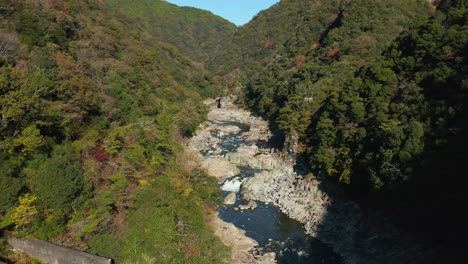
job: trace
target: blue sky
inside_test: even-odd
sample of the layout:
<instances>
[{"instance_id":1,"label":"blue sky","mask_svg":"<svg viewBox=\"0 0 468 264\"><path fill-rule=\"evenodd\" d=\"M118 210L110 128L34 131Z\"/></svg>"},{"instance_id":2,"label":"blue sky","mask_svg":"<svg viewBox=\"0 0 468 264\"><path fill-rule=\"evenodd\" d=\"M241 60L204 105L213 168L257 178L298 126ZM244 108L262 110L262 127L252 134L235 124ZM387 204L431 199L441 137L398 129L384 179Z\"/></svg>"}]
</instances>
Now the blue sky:
<instances>
[{"instance_id":1,"label":"blue sky","mask_svg":"<svg viewBox=\"0 0 468 264\"><path fill-rule=\"evenodd\" d=\"M166 1L180 6L190 6L211 11L211 12L224 18L238 25L242 25L246 23L252 19L259 11L266 9L279 1L277 0L168 0Z\"/></svg>"}]
</instances>

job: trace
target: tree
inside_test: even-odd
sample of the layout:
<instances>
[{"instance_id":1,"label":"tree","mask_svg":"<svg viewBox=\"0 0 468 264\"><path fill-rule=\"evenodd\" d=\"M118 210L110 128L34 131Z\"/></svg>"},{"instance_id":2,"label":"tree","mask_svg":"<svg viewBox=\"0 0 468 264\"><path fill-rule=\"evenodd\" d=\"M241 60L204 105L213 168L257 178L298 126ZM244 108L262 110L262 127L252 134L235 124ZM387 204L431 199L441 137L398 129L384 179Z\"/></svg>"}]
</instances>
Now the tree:
<instances>
[{"instance_id":1,"label":"tree","mask_svg":"<svg viewBox=\"0 0 468 264\"><path fill-rule=\"evenodd\" d=\"M32 223L33 219L37 215L38 211L35 204L36 204L37 197L28 193L19 198L18 206L16 207L12 216L13 219L15 224L16 229L24 228L25 227Z\"/></svg>"},{"instance_id":2,"label":"tree","mask_svg":"<svg viewBox=\"0 0 468 264\"><path fill-rule=\"evenodd\" d=\"M14 206L17 200L18 194L22 188L23 184L20 178L13 176L17 174L16 167L12 162L6 161L0 161L0 214L4 213L10 208Z\"/></svg>"},{"instance_id":3,"label":"tree","mask_svg":"<svg viewBox=\"0 0 468 264\"><path fill-rule=\"evenodd\" d=\"M17 128L18 123L24 120L28 113L31 114L36 106L35 96L34 95L25 81L25 77L20 70L8 66L4 67L0 67L0 129L1 133L0 140L6 136L11 136Z\"/></svg>"},{"instance_id":4,"label":"tree","mask_svg":"<svg viewBox=\"0 0 468 264\"><path fill-rule=\"evenodd\" d=\"M56 210L65 213L65 214L71 211L70 205L83 189L83 177L80 170L73 162L68 154L57 151L50 158L40 155L30 162L28 169L30 174L28 181L33 194L37 197L41 209L49 210L47 209Z\"/></svg>"},{"instance_id":5,"label":"tree","mask_svg":"<svg viewBox=\"0 0 468 264\"><path fill-rule=\"evenodd\" d=\"M36 150L44 144L44 140L42 134L41 136L40 132L35 125L30 125L24 129L19 137L13 139L14 144L16 148L20 147L21 151L21 155L25 156L29 156L30 155Z\"/></svg>"},{"instance_id":6,"label":"tree","mask_svg":"<svg viewBox=\"0 0 468 264\"><path fill-rule=\"evenodd\" d=\"M295 111L288 106L284 106L286 107L281 108L279 112L279 116L277 120L278 124L278 126L284 133L288 133L293 131L297 129L299 124L299 116L298 118L299 112Z\"/></svg>"}]
</instances>

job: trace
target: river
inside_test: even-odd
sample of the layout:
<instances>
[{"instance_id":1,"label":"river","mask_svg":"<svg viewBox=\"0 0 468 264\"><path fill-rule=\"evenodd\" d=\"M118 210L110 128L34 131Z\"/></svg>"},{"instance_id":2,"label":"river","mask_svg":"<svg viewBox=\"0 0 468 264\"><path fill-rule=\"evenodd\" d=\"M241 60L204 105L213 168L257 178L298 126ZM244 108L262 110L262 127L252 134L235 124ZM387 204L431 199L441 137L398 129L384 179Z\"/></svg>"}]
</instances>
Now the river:
<instances>
[{"instance_id":1,"label":"river","mask_svg":"<svg viewBox=\"0 0 468 264\"><path fill-rule=\"evenodd\" d=\"M231 223L244 231L247 236L258 242L256 249L258 255L264 252L276 252L276 263L306 263L310 264L319 263L343 263L341 257L328 246L317 239L307 235L302 224L290 218L274 205L256 201L256 208L243 209L241 205L247 205L249 201L243 200L240 191L243 181L257 173L268 170L267 162L271 166L272 161L264 160L252 162L261 153L271 153L270 149L265 148L265 141L270 137L265 121L253 117L246 111L236 107L230 102L226 102L222 108L218 108L212 103L207 125L192 140L192 147L202 155L204 160L218 160L222 158L230 161L231 165L235 165L238 169L228 166L223 168L227 177L221 174L219 168L215 170L217 163L209 162L208 172L213 171L218 178L225 197L233 192L237 194L235 204L222 206L219 210L219 217L226 222ZM240 149L252 150L256 153L252 156L241 154ZM242 162L243 157L251 160ZM249 163L255 164L250 167Z\"/></svg>"}]
</instances>

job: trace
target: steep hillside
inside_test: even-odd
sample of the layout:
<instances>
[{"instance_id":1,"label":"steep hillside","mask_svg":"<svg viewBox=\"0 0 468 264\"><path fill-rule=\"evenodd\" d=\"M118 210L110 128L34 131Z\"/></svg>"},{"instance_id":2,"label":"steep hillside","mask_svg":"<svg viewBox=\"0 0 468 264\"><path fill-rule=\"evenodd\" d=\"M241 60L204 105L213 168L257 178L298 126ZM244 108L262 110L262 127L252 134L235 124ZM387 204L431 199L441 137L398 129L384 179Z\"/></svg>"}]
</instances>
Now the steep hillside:
<instances>
[{"instance_id":1,"label":"steep hillside","mask_svg":"<svg viewBox=\"0 0 468 264\"><path fill-rule=\"evenodd\" d=\"M452 241L444 245L467 245L455 242L465 220L457 215L460 210L466 210L466 194L463 190L467 180L462 175L466 167L467 123L467 74L466 61L468 38L466 0L426 1L375 1L367 0L313 1L293 0L284 1L261 13L251 22L239 30L218 54L212 65L226 80L232 89L238 89L241 101L259 114L270 119L272 126L282 138L285 150L303 157L310 177L326 177L334 180L362 201L378 208L389 208L389 212L407 226L411 221L411 229L440 235L441 241ZM401 213L397 218L394 208L399 208Z\"/></svg>"},{"instance_id":2,"label":"steep hillside","mask_svg":"<svg viewBox=\"0 0 468 264\"><path fill-rule=\"evenodd\" d=\"M384 52L383 57L363 65L341 89L328 95L314 119L309 135L309 139L314 149L311 161L315 168L327 170L335 169L341 182L361 184L361 188L391 189L400 183L411 179L416 171L432 162L438 149L443 148L454 138L461 135L465 126L466 112L464 105L466 101L466 48L467 42L466 15L463 1L444 1L433 18L426 21L418 21L414 28L405 32ZM335 148L336 152L331 154L330 150Z\"/></svg>"},{"instance_id":3,"label":"steep hillside","mask_svg":"<svg viewBox=\"0 0 468 264\"><path fill-rule=\"evenodd\" d=\"M398 216L402 222L410 223L413 230L430 233L444 242L448 248L466 248L466 242L460 240L461 234L467 234L464 225L467 219L458 213L468 209L465 202L468 197L464 187L468 183L465 176L468 138L468 112L467 108L468 96L467 76L468 34L466 6L468 2L459 0L441 1L435 16L425 21L418 21L415 27L401 34L384 53L382 58L363 66L340 90L329 95L314 117L304 140L308 146L307 154L312 168L333 176L357 194L373 197L372 205L388 207L393 214L394 208L399 208Z\"/></svg>"},{"instance_id":4,"label":"steep hillside","mask_svg":"<svg viewBox=\"0 0 468 264\"><path fill-rule=\"evenodd\" d=\"M188 7L179 7L161 0L140 0L136 1L126 0L107 0L107 2L124 11L126 15L135 20L139 27L156 35L161 40L170 43L179 49L182 53L198 62L206 62L220 46L223 43L227 41L236 30L236 26L230 22L207 11Z\"/></svg>"},{"instance_id":5,"label":"steep hillside","mask_svg":"<svg viewBox=\"0 0 468 264\"><path fill-rule=\"evenodd\" d=\"M243 88L240 92L245 103L259 114L268 117L283 136L302 139L305 144L316 117L327 98L339 91L346 90L347 83L353 80L356 73L363 67L380 59L381 55L391 44L403 30L418 21L424 21L430 16L430 9L426 1L378 1L362 0L334 1L327 3L320 1L306 1L295 0L281 2L270 9L260 13L254 20L240 30L216 58L216 63L220 60L230 63L227 73L228 84L235 85L232 78L240 82ZM261 45L255 40L264 38L268 45ZM330 164L324 171L334 169ZM241 58L233 61L229 56ZM230 54L229 50L234 50L234 54ZM305 151L305 145L300 148ZM286 142L287 145L295 142Z\"/></svg>"},{"instance_id":6,"label":"steep hillside","mask_svg":"<svg viewBox=\"0 0 468 264\"><path fill-rule=\"evenodd\" d=\"M0 232L7 230L18 236L43 239L116 259L118 263L226 263L229 250L207 229L203 212L215 208L221 197L216 180L206 177L193 160L181 151L181 144L207 116L203 98L222 93L220 77L224 77L228 88L238 93L239 100L256 113L268 119L285 152L298 157L306 175L343 188L371 212L382 212L400 226L415 233L430 234L440 250L452 250L446 262L455 264L468 245L459 239L466 234L466 217L459 216L467 209L466 179L468 148L467 72L468 32L467 0L416 1L398 0L284 0L264 11L241 29L209 12L180 7L158 0L95 0L73 1L0 0ZM0 260L10 255L0 236ZM213 77L205 65L219 76Z\"/></svg>"},{"instance_id":7,"label":"steep hillside","mask_svg":"<svg viewBox=\"0 0 468 264\"><path fill-rule=\"evenodd\" d=\"M17 235L50 240L69 246L114 258L120 263L126 261L145 262L151 259L159 264L171 261L178 263L223 263L228 251L213 235L204 223L203 206L217 202L218 196L216 180L212 180L188 165L188 159L181 153L179 143L183 136L190 135L207 114L199 93L209 94L214 87L208 74L156 34L138 26L123 14L116 16L117 11L102 0L76 1L1 0L0 5L0 230L9 229ZM0 255L9 254L0 242Z\"/></svg>"},{"instance_id":8,"label":"steep hillside","mask_svg":"<svg viewBox=\"0 0 468 264\"><path fill-rule=\"evenodd\" d=\"M410 151L401 146L392 150L388 149L374 150L376 156L370 155L370 149L361 149L357 143L365 140L375 142L366 126L386 129L388 120L407 125L409 120L395 120L391 113L399 111L387 99L398 97L398 87L413 86L407 83L412 82L426 92L420 104L430 104L440 82L451 82L450 88L460 87L463 74L462 62L465 47L463 2L443 1L433 19L429 20L431 12L427 1L386 1L351 0L331 2L326 4L321 1L284 1L261 13L252 21L240 30L214 60L216 65L228 65L225 72L229 81L237 80L243 88L240 92L245 103L259 114L266 116L286 139L285 146L291 150L307 153L316 172L337 175L340 181L351 184L353 171L361 177L369 177L367 181L355 180L356 184L365 189L391 188L402 180L412 178L404 170L414 171L402 164L415 161L415 155L424 152L422 142L428 140L426 150L432 149L433 141L446 142L446 136L441 136L442 131L434 127L434 122L423 124L417 137L422 141L417 148ZM431 112L424 118L447 120L447 115L430 111L441 111L450 116L461 110L460 104L449 98L444 98L445 109L419 110L419 115L426 111ZM406 28L414 28L414 32L427 31L411 43L407 42L394 44L396 39L408 39L409 30L400 36ZM376 84L369 84L370 79L393 83L387 92L371 91ZM374 163L378 159L382 159L378 169L371 169L372 164L362 164L365 154ZM391 57L417 48L410 57L396 61ZM359 160L367 172L345 165ZM414 60L422 65L408 69L403 66L411 63L407 60ZM406 130L404 138L400 137L398 145L413 137ZM295 143L287 140L299 137L302 144L292 149ZM355 151L364 156L351 158L347 156ZM368 87L352 94L354 87L363 86ZM336 131L338 123L344 126L343 131ZM457 19L445 18L448 14L453 16L458 15ZM436 77L430 77L433 71L440 72ZM371 118L369 114L378 116L378 120ZM352 143L345 140L350 137L354 138ZM301 3L309 8L300 9ZM374 147L386 145L382 142ZM452 92L459 96L461 92Z\"/></svg>"},{"instance_id":9,"label":"steep hillside","mask_svg":"<svg viewBox=\"0 0 468 264\"><path fill-rule=\"evenodd\" d=\"M314 44L333 21L335 15L339 13L339 1L332 1L328 4L322 4L321 1L307 1L294 0L290 1L283 1L260 13L251 21L239 29L231 39L224 44L223 48L219 50L211 61L210 66L213 70L220 74L225 74L242 68L242 72L248 75L266 65L274 60L276 54L291 48L297 50L297 54L304 54Z\"/></svg>"},{"instance_id":10,"label":"steep hillside","mask_svg":"<svg viewBox=\"0 0 468 264\"><path fill-rule=\"evenodd\" d=\"M261 12L249 23L242 27L224 47L216 55L210 66L219 74L225 74L234 73L230 80L231 85L236 71L241 70L241 80L244 84L264 78L268 74L278 74L285 75L287 71L294 71L308 59L319 58L325 59L330 51L335 50L331 53L339 51L343 55L355 56L342 59L350 63L360 59L377 55L416 17L420 15L428 14L429 8L426 1L374 1L356 0L316 1L293 0L282 1L271 8ZM322 65L328 65L325 60Z\"/></svg>"}]
</instances>

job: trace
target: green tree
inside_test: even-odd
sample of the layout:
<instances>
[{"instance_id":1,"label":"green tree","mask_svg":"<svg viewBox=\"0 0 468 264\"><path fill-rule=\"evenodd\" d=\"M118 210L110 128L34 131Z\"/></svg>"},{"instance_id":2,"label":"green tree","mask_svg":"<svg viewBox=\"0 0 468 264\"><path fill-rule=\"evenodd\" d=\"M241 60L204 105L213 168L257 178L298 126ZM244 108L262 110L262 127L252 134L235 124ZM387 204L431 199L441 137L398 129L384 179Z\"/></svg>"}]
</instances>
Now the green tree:
<instances>
[{"instance_id":1,"label":"green tree","mask_svg":"<svg viewBox=\"0 0 468 264\"><path fill-rule=\"evenodd\" d=\"M15 174L18 174L16 166L12 162L8 161L0 161L0 215L6 212L10 208L14 206L17 200L18 195L20 191L24 186L21 178L15 176Z\"/></svg>"},{"instance_id":2,"label":"green tree","mask_svg":"<svg viewBox=\"0 0 468 264\"><path fill-rule=\"evenodd\" d=\"M78 197L83 188L83 177L80 170L67 154L57 151L49 158L43 155L38 155L35 159L30 162L28 169L29 174L28 179L29 186L35 196L37 196L39 206L45 210L54 210L65 213L65 214L71 212L71 208L70 204Z\"/></svg>"}]
</instances>

